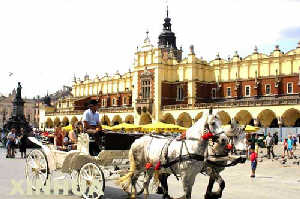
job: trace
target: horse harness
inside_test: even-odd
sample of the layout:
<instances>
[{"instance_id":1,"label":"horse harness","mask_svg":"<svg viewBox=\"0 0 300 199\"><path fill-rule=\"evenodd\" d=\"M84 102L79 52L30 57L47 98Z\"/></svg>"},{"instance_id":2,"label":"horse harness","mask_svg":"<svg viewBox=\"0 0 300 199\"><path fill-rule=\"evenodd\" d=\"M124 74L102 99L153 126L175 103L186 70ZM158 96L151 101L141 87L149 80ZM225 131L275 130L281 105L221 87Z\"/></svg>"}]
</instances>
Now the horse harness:
<instances>
[{"instance_id":1,"label":"horse harness","mask_svg":"<svg viewBox=\"0 0 300 199\"><path fill-rule=\"evenodd\" d=\"M164 158L164 163L160 163L160 167L162 167L166 169L169 168L174 176L175 176L178 181L179 179L174 170L172 166L178 163L181 163L187 161L193 160L200 161L204 161L204 156L202 155L197 154L189 153L187 145L184 138L183 140L182 138L181 142L180 155L170 161L170 160L168 157L168 149L171 143L174 141L175 137L171 138L168 138L168 140L163 147L161 152L160 159ZM186 155L182 155L182 152L184 145L188 153ZM151 135L150 136L158 138L162 138L162 137Z\"/></svg>"},{"instance_id":2,"label":"horse harness","mask_svg":"<svg viewBox=\"0 0 300 199\"><path fill-rule=\"evenodd\" d=\"M178 163L182 163L182 162L194 160L199 161L204 161L205 159L206 163L207 163L216 167L227 167L234 166L239 163L244 163L244 159L241 157L234 160L229 164L225 165L216 163L216 162L207 159L206 160L204 155L195 154L193 153L189 153L187 145L185 141L186 139L179 140L181 141L181 145L180 152L179 156L171 160L168 157L168 149L171 144L175 139L175 137L170 138L167 138L168 140L163 147L161 153L161 157L160 159L164 158L164 163L160 163L160 168L162 167L166 169L169 168L174 176L175 176L178 181L179 179L174 170L172 166ZM184 145L188 153L186 155L182 155L182 152ZM150 137L163 139L163 137L154 135L149 135L152 136ZM219 155L215 154L214 157L225 157L228 155Z\"/></svg>"}]
</instances>

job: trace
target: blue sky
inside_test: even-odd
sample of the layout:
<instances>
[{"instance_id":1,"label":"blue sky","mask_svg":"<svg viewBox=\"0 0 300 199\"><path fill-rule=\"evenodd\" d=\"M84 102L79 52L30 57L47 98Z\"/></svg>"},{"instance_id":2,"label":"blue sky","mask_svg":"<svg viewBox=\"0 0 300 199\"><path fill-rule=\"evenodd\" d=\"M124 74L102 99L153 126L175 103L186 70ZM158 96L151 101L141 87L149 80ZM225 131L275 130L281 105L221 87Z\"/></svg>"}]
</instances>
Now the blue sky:
<instances>
[{"instance_id":1,"label":"blue sky","mask_svg":"<svg viewBox=\"0 0 300 199\"><path fill-rule=\"evenodd\" d=\"M81 78L87 73L92 77L99 75L100 77L106 73L113 74L118 70L122 73L132 67L134 53L137 46L141 46L148 28L150 38L153 44L157 45L157 38L162 29L163 20L165 16L166 4L164 0L132 0L128 1L116 0L105 1L93 0L86 1L72 0L10 0L8 1L0 1L0 93L7 94L17 86L17 81L22 81L25 96L46 95L47 89L51 93L59 89L64 85L71 85L74 74ZM231 57L236 49L243 58L252 52L256 44L260 52L270 54L277 43L284 52L295 48L300 38L300 27L299 23L300 13L300 0L212 0L208 1L190 0L169 0L169 14L172 19L172 29L176 34L178 47L182 46L186 55L191 44L195 46L196 55L210 61L215 58L218 51L223 58ZM9 77L9 72L13 72L15 74Z\"/></svg>"}]
</instances>

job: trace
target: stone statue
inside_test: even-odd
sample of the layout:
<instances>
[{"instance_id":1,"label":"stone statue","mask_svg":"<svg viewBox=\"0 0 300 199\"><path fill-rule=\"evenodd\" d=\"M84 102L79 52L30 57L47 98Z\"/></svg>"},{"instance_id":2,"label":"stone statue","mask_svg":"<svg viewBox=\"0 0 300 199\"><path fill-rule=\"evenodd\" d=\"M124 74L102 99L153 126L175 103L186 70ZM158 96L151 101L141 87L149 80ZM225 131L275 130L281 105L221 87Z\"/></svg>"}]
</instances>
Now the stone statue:
<instances>
[{"instance_id":1,"label":"stone statue","mask_svg":"<svg viewBox=\"0 0 300 199\"><path fill-rule=\"evenodd\" d=\"M22 87L20 82L18 82L17 93L16 94L16 98L21 99L21 91Z\"/></svg>"}]
</instances>

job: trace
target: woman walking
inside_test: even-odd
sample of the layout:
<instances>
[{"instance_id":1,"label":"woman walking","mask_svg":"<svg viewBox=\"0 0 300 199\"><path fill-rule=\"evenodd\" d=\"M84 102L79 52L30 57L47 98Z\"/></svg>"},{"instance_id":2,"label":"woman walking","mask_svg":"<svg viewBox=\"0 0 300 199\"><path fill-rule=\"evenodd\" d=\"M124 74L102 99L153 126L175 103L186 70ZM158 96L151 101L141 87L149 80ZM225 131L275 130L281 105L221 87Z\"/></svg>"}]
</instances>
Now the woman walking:
<instances>
[{"instance_id":1,"label":"woman walking","mask_svg":"<svg viewBox=\"0 0 300 199\"><path fill-rule=\"evenodd\" d=\"M26 158L26 150L27 146L26 141L27 143L27 138L26 133L25 133L23 128L21 128L20 131L20 136L18 137L19 139L19 149L21 154L21 158Z\"/></svg>"}]
</instances>

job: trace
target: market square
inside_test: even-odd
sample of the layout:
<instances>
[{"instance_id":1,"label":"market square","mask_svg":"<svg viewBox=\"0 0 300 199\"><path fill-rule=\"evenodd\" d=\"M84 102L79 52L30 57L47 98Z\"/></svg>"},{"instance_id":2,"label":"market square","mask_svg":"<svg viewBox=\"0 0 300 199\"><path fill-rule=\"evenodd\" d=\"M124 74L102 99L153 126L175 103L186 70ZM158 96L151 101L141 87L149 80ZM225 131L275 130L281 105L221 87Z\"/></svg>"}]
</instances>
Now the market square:
<instances>
[{"instance_id":1,"label":"market square","mask_svg":"<svg viewBox=\"0 0 300 199\"><path fill-rule=\"evenodd\" d=\"M4 31L0 31L0 54L4 56L0 61L3 71L0 77L0 131L0 196L7 198L74 198L97 199L106 198L185 199L202 198L206 199L235 198L299 198L300 190L300 30L298 22L300 2L291 0L285 2L249 1L239 2L234 0L180 3L176 1L154 1L150 4L145 1L101 3L93 0L89 4L77 1L53 2L49 3L32 1L24 2L16 0L16 4L0 2L0 16L3 20ZM273 16L267 24L263 22L266 16ZM283 13L289 23L278 13ZM257 10L254 16L252 10Z\"/></svg>"}]
</instances>

